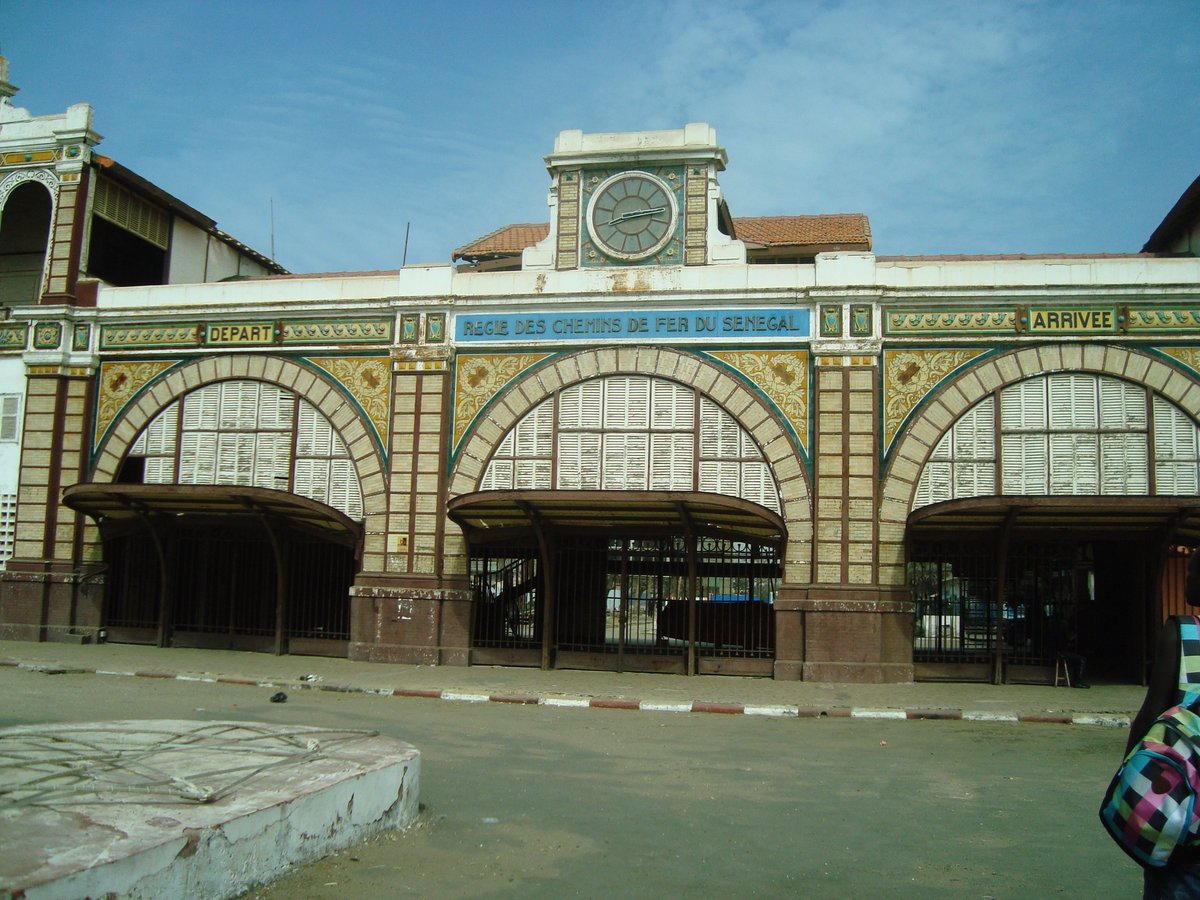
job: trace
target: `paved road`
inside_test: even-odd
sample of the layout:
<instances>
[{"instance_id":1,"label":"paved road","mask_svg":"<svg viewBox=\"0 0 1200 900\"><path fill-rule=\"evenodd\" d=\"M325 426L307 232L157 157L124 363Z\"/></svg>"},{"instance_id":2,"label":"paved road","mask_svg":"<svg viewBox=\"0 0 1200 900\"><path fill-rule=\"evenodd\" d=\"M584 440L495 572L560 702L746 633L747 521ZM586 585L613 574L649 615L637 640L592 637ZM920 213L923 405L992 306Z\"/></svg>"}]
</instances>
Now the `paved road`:
<instances>
[{"instance_id":1,"label":"paved road","mask_svg":"<svg viewBox=\"0 0 1200 900\"><path fill-rule=\"evenodd\" d=\"M138 717L235 718L347 728L372 728L415 744L423 753L421 821L406 833L388 835L301 869L257 894L269 898L420 897L802 896L807 897L1133 897L1139 894L1139 874L1101 830L1094 812L1125 740L1122 729L973 722L771 718L441 702L325 692L293 693L286 704L270 704L267 689L233 685L41 672L0 668L0 725Z\"/></svg>"}]
</instances>

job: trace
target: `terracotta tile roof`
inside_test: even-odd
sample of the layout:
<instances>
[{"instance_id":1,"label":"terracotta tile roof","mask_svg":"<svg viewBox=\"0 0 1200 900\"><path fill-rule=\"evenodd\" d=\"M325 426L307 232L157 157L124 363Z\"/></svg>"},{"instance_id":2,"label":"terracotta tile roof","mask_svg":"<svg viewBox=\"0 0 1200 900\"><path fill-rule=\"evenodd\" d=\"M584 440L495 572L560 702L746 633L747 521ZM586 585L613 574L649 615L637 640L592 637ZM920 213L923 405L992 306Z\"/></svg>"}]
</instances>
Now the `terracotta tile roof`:
<instances>
[{"instance_id":1,"label":"terracotta tile roof","mask_svg":"<svg viewBox=\"0 0 1200 900\"><path fill-rule=\"evenodd\" d=\"M516 255L526 248L545 238L549 232L549 223L524 223L504 226L454 251L452 258L473 260L486 257Z\"/></svg>"},{"instance_id":2,"label":"terracotta tile roof","mask_svg":"<svg viewBox=\"0 0 1200 900\"><path fill-rule=\"evenodd\" d=\"M733 218L735 237L758 247L836 247L868 250L872 247L869 219L864 214L840 214L836 215L788 216ZM454 251L453 259L475 260L516 255L546 237L550 231L548 223L523 223L504 226Z\"/></svg>"},{"instance_id":3,"label":"terracotta tile roof","mask_svg":"<svg viewBox=\"0 0 1200 900\"><path fill-rule=\"evenodd\" d=\"M746 242L766 246L799 246L852 245L867 249L871 248L871 236L868 218L862 214L751 217L733 219L735 237Z\"/></svg>"}]
</instances>

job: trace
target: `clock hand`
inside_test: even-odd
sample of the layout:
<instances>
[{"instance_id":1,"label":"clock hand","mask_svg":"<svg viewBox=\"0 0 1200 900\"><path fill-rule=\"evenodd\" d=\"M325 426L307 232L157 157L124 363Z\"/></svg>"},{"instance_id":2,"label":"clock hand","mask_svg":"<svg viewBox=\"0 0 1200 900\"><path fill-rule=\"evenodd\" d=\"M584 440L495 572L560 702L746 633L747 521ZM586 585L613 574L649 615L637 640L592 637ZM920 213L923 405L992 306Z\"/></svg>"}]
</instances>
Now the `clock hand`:
<instances>
[{"instance_id":1,"label":"clock hand","mask_svg":"<svg viewBox=\"0 0 1200 900\"><path fill-rule=\"evenodd\" d=\"M667 206L656 207L629 211L611 219L605 224L610 225L614 225L635 218L661 213L667 211Z\"/></svg>"}]
</instances>

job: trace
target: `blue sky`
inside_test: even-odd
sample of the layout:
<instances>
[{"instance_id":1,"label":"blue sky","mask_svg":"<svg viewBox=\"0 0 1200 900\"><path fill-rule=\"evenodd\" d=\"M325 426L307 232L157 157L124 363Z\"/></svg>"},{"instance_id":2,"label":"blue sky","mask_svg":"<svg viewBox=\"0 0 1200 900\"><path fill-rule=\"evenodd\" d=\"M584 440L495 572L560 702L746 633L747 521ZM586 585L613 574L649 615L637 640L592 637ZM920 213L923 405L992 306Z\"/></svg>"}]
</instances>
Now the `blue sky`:
<instances>
[{"instance_id":1,"label":"blue sky","mask_svg":"<svg viewBox=\"0 0 1200 900\"><path fill-rule=\"evenodd\" d=\"M870 217L877 254L1136 252L1200 170L1200 0L1126 2L771 2L640 0L606 2L414 2L229 0L0 0L0 49L20 90L12 102L36 115L61 112L71 103L92 103L103 152L215 219L221 228L265 253L274 245L279 262L296 272L388 269L400 266L409 227L408 262L449 261L452 250L506 223L547 221L545 156L562 128L607 131L676 128L694 120L713 124L730 160L721 182L733 216L864 212Z\"/></svg>"}]
</instances>

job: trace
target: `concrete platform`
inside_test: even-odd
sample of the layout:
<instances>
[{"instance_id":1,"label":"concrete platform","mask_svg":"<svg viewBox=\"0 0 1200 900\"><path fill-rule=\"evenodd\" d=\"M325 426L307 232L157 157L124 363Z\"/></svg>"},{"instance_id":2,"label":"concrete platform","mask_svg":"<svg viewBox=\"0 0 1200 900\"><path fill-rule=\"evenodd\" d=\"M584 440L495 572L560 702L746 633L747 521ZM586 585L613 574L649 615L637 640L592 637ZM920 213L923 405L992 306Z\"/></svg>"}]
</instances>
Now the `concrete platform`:
<instances>
[{"instance_id":1,"label":"concrete platform","mask_svg":"<svg viewBox=\"0 0 1200 900\"><path fill-rule=\"evenodd\" d=\"M186 720L129 720L0 729L0 896L29 898L130 897L232 897L276 877L293 865L319 858L382 830L410 825L418 814L420 753L409 744L368 732L241 722L201 722Z\"/></svg>"}]
</instances>

